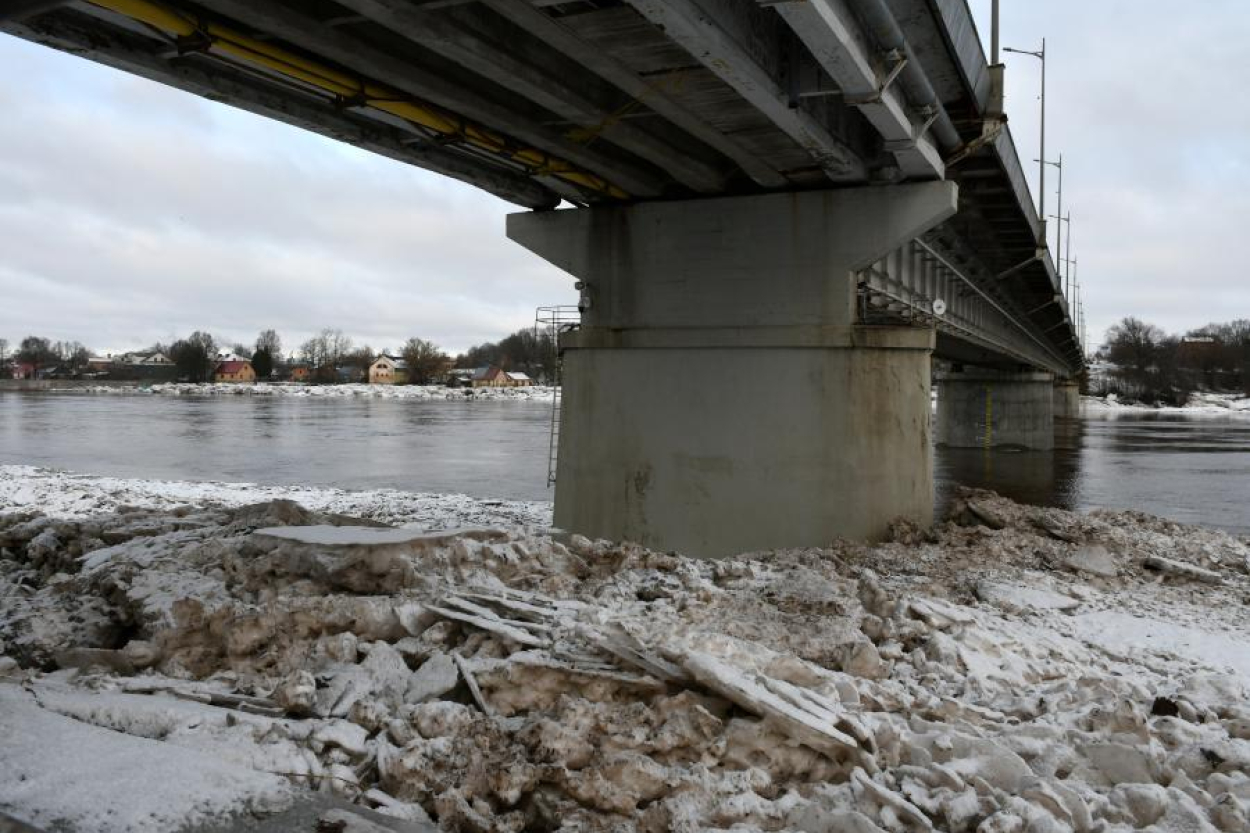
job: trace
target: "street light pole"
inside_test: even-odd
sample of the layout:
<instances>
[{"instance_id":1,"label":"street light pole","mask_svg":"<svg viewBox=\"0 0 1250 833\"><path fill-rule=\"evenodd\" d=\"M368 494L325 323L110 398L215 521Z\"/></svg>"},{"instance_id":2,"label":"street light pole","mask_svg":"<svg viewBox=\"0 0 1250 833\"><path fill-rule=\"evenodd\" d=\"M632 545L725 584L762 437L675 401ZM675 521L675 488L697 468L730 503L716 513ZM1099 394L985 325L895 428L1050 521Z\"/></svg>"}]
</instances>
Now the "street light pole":
<instances>
[{"instance_id":1,"label":"street light pole","mask_svg":"<svg viewBox=\"0 0 1250 833\"><path fill-rule=\"evenodd\" d=\"M1061 280L1061 287L1067 295L1067 285L1070 274L1072 243L1071 211L1066 216L1056 215L1049 215L1049 219L1055 219L1058 225L1057 242L1057 252L1055 260L1057 272ZM1067 229L1067 242L1064 246L1063 230L1066 223Z\"/></svg>"},{"instance_id":2,"label":"street light pole","mask_svg":"<svg viewBox=\"0 0 1250 833\"><path fill-rule=\"evenodd\" d=\"M1056 215L1051 215L1057 220L1062 222L1063 218L1063 156L1060 152L1057 162L1049 161L1043 158L1035 161L1041 162L1043 166L1049 165L1058 169L1057 210ZM1057 231L1056 249L1058 258L1063 258L1062 224Z\"/></svg>"},{"instance_id":3,"label":"street light pole","mask_svg":"<svg viewBox=\"0 0 1250 833\"><path fill-rule=\"evenodd\" d=\"M1040 100L1041 104L1039 170L1039 205L1038 209L1039 221L1042 225L1041 246L1047 247L1045 227L1046 222L1045 205L1045 175L1046 159L1045 148L1046 126L1046 71L1045 38L1043 38L1040 51L1035 51L1014 49L1010 47L1003 47L1003 51L1013 53L1033 56L1041 61L1041 85Z\"/></svg>"},{"instance_id":4,"label":"street light pole","mask_svg":"<svg viewBox=\"0 0 1250 833\"><path fill-rule=\"evenodd\" d=\"M999 37L1000 25L999 0L992 0L991 35L991 65L998 65L1000 62L1000 46Z\"/></svg>"}]
</instances>

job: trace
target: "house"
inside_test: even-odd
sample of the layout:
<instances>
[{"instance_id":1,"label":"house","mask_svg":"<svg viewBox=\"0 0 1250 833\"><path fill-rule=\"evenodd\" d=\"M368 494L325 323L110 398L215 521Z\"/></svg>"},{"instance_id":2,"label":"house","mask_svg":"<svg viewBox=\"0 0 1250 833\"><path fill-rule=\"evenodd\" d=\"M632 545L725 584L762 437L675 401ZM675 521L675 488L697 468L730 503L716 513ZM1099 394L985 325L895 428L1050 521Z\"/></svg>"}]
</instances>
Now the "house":
<instances>
[{"instance_id":1,"label":"house","mask_svg":"<svg viewBox=\"0 0 1250 833\"><path fill-rule=\"evenodd\" d=\"M162 352L131 352L120 355L113 363L131 366L171 366L175 363Z\"/></svg>"},{"instance_id":2,"label":"house","mask_svg":"<svg viewBox=\"0 0 1250 833\"><path fill-rule=\"evenodd\" d=\"M292 360L277 363L271 376L276 380L306 383L310 380L312 373L311 365L307 362Z\"/></svg>"},{"instance_id":3,"label":"house","mask_svg":"<svg viewBox=\"0 0 1250 833\"><path fill-rule=\"evenodd\" d=\"M496 366L488 366L475 370L470 383L472 387L511 387L528 386L533 384L532 379L522 372L507 372Z\"/></svg>"},{"instance_id":4,"label":"house","mask_svg":"<svg viewBox=\"0 0 1250 833\"><path fill-rule=\"evenodd\" d=\"M383 354L369 366L368 380L369 384L402 384L407 382L408 376L408 368L405 360L399 357Z\"/></svg>"},{"instance_id":5,"label":"house","mask_svg":"<svg viewBox=\"0 0 1250 833\"><path fill-rule=\"evenodd\" d=\"M153 352L133 352L121 354L114 357L108 371L111 377L121 379L153 381L173 381L177 376L177 365L161 351Z\"/></svg>"},{"instance_id":6,"label":"house","mask_svg":"<svg viewBox=\"0 0 1250 833\"><path fill-rule=\"evenodd\" d=\"M245 360L219 361L214 372L213 381L221 383L254 383L256 379L256 373L249 360Z\"/></svg>"},{"instance_id":7,"label":"house","mask_svg":"<svg viewBox=\"0 0 1250 833\"><path fill-rule=\"evenodd\" d=\"M11 366L11 370L12 378L20 380L27 379L32 379L37 377L37 372L34 364L25 362L14 362Z\"/></svg>"}]
</instances>

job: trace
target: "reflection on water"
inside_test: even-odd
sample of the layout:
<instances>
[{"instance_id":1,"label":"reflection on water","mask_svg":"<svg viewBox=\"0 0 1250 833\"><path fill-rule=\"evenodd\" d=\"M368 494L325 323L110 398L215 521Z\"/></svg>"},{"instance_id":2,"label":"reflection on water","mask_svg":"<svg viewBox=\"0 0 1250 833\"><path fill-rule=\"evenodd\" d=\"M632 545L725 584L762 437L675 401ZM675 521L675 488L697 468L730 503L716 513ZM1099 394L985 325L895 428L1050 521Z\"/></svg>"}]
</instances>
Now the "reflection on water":
<instances>
[{"instance_id":1,"label":"reflection on water","mask_svg":"<svg viewBox=\"0 0 1250 833\"><path fill-rule=\"evenodd\" d=\"M282 397L178 397L0 393L0 462L29 464L122 477L250 482L278 485L313 485L357 489L390 488L410 491L459 492L487 498L551 500L545 481L550 405L539 402L431 402L370 399L302 399Z\"/></svg>"},{"instance_id":2,"label":"reflection on water","mask_svg":"<svg viewBox=\"0 0 1250 833\"><path fill-rule=\"evenodd\" d=\"M157 397L14 393L0 393L0 463L20 463L124 477L255 482L267 484L334 486L350 489L391 488L414 491L459 492L487 498L551 500L545 481L550 405L526 402L430 402L369 399L302 399L273 397ZM1132 509L1250 534L1250 419L1136 413L1093 415L1059 425L1054 452L988 452L978 449L935 449L936 504L942 513L956 483L989 488L1020 501L1080 510L1100 508Z\"/></svg>"},{"instance_id":3,"label":"reflection on water","mask_svg":"<svg viewBox=\"0 0 1250 833\"><path fill-rule=\"evenodd\" d=\"M1057 425L1055 452L1011 452L970 449L938 449L934 452L938 511L945 509L954 483L990 488L1019 501L1085 511L1096 508L1133 509L1185 522L1221 527L1237 533L1250 534L1250 420L1228 417L1131 412L1091 415Z\"/></svg>"},{"instance_id":4,"label":"reflection on water","mask_svg":"<svg viewBox=\"0 0 1250 833\"><path fill-rule=\"evenodd\" d=\"M1086 426L1084 420L1063 420L1056 423L1055 447L1053 451L1025 451L941 448L935 449L935 467L936 510L939 517L944 516L956 484L990 489L1018 501L1067 509L1080 508L1079 494L1081 455Z\"/></svg>"}]
</instances>

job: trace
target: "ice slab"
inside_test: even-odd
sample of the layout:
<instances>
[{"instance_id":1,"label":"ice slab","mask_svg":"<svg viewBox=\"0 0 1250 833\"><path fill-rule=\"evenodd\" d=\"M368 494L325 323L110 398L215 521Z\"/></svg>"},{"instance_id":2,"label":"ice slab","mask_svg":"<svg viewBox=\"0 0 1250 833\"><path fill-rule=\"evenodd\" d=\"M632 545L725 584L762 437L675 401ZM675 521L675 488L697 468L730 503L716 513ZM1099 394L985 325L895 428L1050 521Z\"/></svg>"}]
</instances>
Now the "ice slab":
<instances>
[{"instance_id":1,"label":"ice slab","mask_svg":"<svg viewBox=\"0 0 1250 833\"><path fill-rule=\"evenodd\" d=\"M0 684L0 801L0 806L23 820L40 827L100 833L159 833L227 817L245 809L279 811L290 805L293 789L285 779L222 760L184 747L101 728L41 708L31 694L14 685Z\"/></svg>"},{"instance_id":2,"label":"ice slab","mask_svg":"<svg viewBox=\"0 0 1250 833\"><path fill-rule=\"evenodd\" d=\"M254 535L317 546L344 547L364 547L422 543L436 544L458 536L487 537L500 534L491 530L475 529L453 529L431 532L409 529L396 529L362 526L312 525L262 528L255 531Z\"/></svg>"}]
</instances>

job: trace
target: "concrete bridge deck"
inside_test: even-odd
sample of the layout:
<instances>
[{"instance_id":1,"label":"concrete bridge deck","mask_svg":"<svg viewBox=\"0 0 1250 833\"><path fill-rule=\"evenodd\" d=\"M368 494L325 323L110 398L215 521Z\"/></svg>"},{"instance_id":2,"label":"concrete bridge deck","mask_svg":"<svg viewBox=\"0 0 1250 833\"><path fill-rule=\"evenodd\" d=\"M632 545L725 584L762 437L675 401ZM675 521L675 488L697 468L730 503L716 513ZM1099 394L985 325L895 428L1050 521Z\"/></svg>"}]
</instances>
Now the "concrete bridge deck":
<instances>
[{"instance_id":1,"label":"concrete bridge deck","mask_svg":"<svg viewBox=\"0 0 1250 833\"><path fill-rule=\"evenodd\" d=\"M565 344L569 367L556 520L573 529L714 554L741 547L813 542L838 534L879 536L892 516L927 519L929 357L982 368L976 384L949 383L972 399L950 413L993 413L988 371L1069 380L1084 366L1078 332L1055 270L966 0L89 0L10 0L0 10L3 31L307 129L467 182L532 211L512 216L509 235L581 279L584 327ZM796 393L787 416L766 412L721 390L737 368L779 368ZM984 431L945 431L946 439L1013 436L988 415ZM773 520L745 522L748 506L761 507Z\"/></svg>"}]
</instances>

